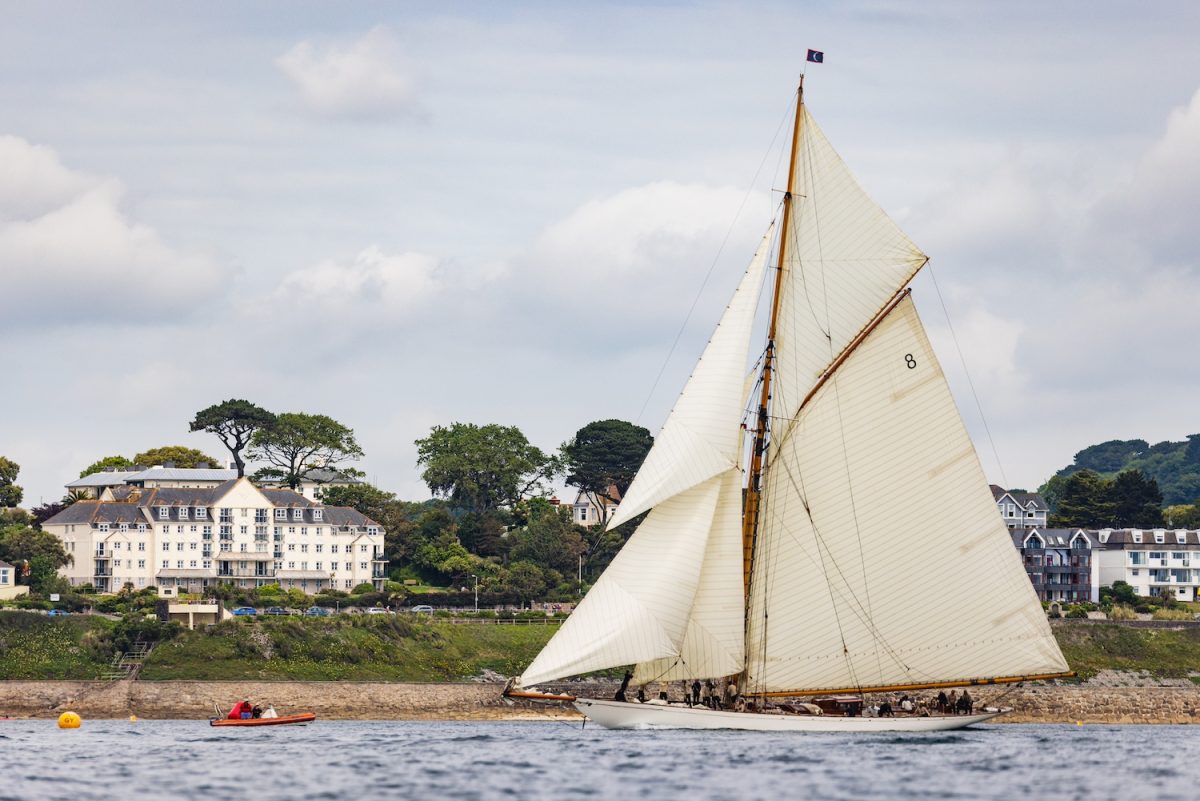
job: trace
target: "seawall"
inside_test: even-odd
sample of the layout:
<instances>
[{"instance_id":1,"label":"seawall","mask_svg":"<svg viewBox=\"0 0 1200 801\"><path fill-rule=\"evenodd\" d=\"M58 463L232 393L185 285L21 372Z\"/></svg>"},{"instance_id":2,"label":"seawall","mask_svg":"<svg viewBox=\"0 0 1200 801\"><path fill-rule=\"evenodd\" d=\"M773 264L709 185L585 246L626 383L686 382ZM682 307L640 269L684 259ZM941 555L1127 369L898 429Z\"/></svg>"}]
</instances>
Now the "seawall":
<instances>
[{"instance_id":1,"label":"seawall","mask_svg":"<svg viewBox=\"0 0 1200 801\"><path fill-rule=\"evenodd\" d=\"M281 713L311 711L323 719L464 720L579 719L570 707L522 702L509 706L500 699L500 684L411 684L362 682L0 681L0 715L31 718L51 718L68 709L90 718L203 719L214 716L214 703L224 709L244 697L260 704L272 703ZM972 691L977 707L990 704L1014 707L1013 712L997 720L1010 723L1064 723L1179 724L1200 723L1200 687L1126 687L1034 686L1015 689L1005 695L993 688ZM592 684L573 688L562 684L561 689L587 694L611 695L609 687Z\"/></svg>"}]
</instances>

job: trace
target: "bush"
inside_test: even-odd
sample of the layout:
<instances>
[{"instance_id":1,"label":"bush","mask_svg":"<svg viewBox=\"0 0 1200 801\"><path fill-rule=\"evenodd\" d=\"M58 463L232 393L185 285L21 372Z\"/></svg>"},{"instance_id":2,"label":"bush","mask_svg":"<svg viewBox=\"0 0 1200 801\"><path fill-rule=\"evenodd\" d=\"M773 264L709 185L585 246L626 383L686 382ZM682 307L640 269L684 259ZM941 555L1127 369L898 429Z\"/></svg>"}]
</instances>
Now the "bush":
<instances>
[{"instance_id":1,"label":"bush","mask_svg":"<svg viewBox=\"0 0 1200 801\"><path fill-rule=\"evenodd\" d=\"M1155 620L1163 620L1190 621L1195 619L1195 614L1187 610L1177 609L1168 609L1164 608L1155 611L1151 617Z\"/></svg>"},{"instance_id":2,"label":"bush","mask_svg":"<svg viewBox=\"0 0 1200 801\"><path fill-rule=\"evenodd\" d=\"M1088 616L1088 610L1083 607L1083 605L1076 604L1068 607L1065 617L1071 619L1086 619Z\"/></svg>"},{"instance_id":3,"label":"bush","mask_svg":"<svg viewBox=\"0 0 1200 801\"><path fill-rule=\"evenodd\" d=\"M1109 619L1114 621L1129 620L1135 620L1137 617L1135 610L1125 605L1118 604L1113 606L1111 610L1108 614Z\"/></svg>"},{"instance_id":4,"label":"bush","mask_svg":"<svg viewBox=\"0 0 1200 801\"><path fill-rule=\"evenodd\" d=\"M1133 607L1135 613L1142 614L1148 614L1154 611L1151 605L1147 603L1139 603Z\"/></svg>"}]
</instances>

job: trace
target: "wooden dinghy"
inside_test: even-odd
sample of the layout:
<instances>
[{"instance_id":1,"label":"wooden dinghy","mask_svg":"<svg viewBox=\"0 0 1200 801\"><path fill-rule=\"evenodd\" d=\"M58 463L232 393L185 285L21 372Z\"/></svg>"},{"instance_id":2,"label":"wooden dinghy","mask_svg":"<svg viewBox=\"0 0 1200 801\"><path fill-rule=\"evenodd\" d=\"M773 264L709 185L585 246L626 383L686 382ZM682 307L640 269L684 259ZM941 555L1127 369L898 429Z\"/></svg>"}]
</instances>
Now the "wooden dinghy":
<instances>
[{"instance_id":1,"label":"wooden dinghy","mask_svg":"<svg viewBox=\"0 0 1200 801\"><path fill-rule=\"evenodd\" d=\"M210 719L210 725L216 727L230 726L231 727L264 726L294 724L305 724L315 721L316 717L315 713L299 713L301 714L286 715L270 718L231 719L227 718L218 718Z\"/></svg>"}]
</instances>

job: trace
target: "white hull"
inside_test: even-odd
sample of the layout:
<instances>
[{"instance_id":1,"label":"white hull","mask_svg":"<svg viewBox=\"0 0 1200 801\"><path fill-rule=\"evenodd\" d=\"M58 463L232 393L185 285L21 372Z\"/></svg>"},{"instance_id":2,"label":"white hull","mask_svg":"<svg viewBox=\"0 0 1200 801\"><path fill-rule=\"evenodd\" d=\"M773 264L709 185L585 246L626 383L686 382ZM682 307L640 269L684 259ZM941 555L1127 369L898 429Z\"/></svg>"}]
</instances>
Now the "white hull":
<instances>
[{"instance_id":1,"label":"white hull","mask_svg":"<svg viewBox=\"0 0 1200 801\"><path fill-rule=\"evenodd\" d=\"M676 704L668 705L578 698L574 703L575 707L589 719L608 729L722 729L791 732L851 732L942 731L962 728L997 717L1004 711L994 711L969 715L919 717L901 714L894 717L850 717L827 715L774 714L724 711Z\"/></svg>"}]
</instances>

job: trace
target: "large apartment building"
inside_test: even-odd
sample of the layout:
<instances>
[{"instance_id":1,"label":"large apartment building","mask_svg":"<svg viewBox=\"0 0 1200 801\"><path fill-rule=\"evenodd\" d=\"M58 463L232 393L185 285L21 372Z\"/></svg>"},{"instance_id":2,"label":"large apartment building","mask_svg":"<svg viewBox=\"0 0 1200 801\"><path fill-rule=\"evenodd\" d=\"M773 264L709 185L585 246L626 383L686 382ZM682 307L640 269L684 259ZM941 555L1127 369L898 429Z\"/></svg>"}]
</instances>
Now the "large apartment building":
<instances>
[{"instance_id":1,"label":"large apartment building","mask_svg":"<svg viewBox=\"0 0 1200 801\"><path fill-rule=\"evenodd\" d=\"M1107 586L1119 580L1130 584L1138 595L1166 597L1181 601L1196 601L1200 590L1200 531L1181 529L1101 529L1096 532L1099 544L1096 555L1099 565L1099 582Z\"/></svg>"},{"instance_id":2,"label":"large apartment building","mask_svg":"<svg viewBox=\"0 0 1200 801\"><path fill-rule=\"evenodd\" d=\"M1094 553L1095 535L1081 529L1031 529L1010 529L1013 542L1021 555L1028 576L1039 600L1072 603L1098 600L1099 585Z\"/></svg>"},{"instance_id":3,"label":"large apartment building","mask_svg":"<svg viewBox=\"0 0 1200 801\"><path fill-rule=\"evenodd\" d=\"M326 506L288 490L260 489L245 478L233 478L209 487L143 487L124 484L104 487L101 492L118 499L79 501L43 523L43 529L61 539L73 563L60 570L73 585L92 584L99 592L115 592L128 582L138 589L154 585L166 594L201 591L205 586L228 582L246 588L273 583L311 593L324 589L348 590L364 582L380 588L385 579L384 532L378 523L351 508Z\"/></svg>"}]
</instances>

